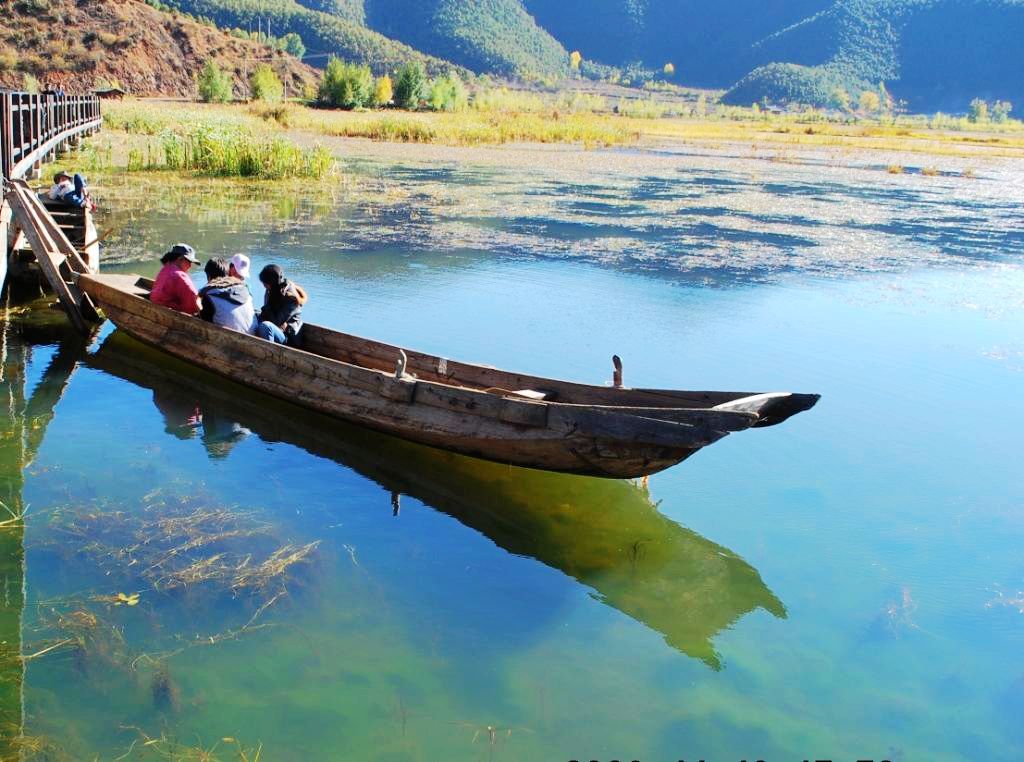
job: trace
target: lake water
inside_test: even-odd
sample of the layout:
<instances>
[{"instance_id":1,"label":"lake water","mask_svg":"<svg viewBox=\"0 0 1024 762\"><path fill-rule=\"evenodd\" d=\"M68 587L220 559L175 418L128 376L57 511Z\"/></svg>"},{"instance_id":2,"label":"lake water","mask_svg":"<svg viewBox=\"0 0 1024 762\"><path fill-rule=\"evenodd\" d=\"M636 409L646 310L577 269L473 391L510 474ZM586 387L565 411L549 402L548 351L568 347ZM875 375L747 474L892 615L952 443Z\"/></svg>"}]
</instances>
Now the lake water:
<instances>
[{"instance_id":1,"label":"lake water","mask_svg":"<svg viewBox=\"0 0 1024 762\"><path fill-rule=\"evenodd\" d=\"M612 353L624 358L627 385L822 393L818 406L780 426L733 435L643 485L546 474L473 461L323 420L165 358L107 326L93 343L79 343L51 310L15 311L4 325L4 394L0 464L4 505L28 512L25 529L4 528L0 725L6 754L53 759L255 758L270 760L805 760L1018 760L1024 752L1024 480L1019 444L1024 415L1023 173L1012 163L985 165L972 177L887 174L884 167L819 160L775 162L737 153L551 152L507 162L352 161L361 181L300 195L203 181L139 194L139 180L107 181L111 268L152 274L166 245L186 239L204 256L246 251L257 267L276 261L312 294L307 319L442 355L595 383L610 381Z\"/></svg>"}]
</instances>

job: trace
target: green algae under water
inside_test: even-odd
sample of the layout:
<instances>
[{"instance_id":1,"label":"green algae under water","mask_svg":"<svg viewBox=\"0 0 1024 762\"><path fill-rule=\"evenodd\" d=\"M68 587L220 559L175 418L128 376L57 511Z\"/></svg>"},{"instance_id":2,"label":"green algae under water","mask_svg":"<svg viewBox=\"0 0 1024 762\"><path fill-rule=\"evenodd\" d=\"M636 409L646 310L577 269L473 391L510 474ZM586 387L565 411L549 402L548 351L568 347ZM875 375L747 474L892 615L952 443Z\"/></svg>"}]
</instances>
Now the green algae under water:
<instances>
[{"instance_id":1,"label":"green algae under water","mask_svg":"<svg viewBox=\"0 0 1024 762\"><path fill-rule=\"evenodd\" d=\"M15 512L27 509L25 527L4 527L3 681L0 684L5 756L19 746L26 758L215 758L264 760L1011 760L1020 758L1024 709L1024 536L1019 428L1024 421L1024 272L1020 237L1002 223L1012 201L1007 184L981 180L968 197L920 178L853 178L816 168L774 167L771 189L730 160L700 158L700 183L638 177L553 178L433 166L367 166L367 175L401 185L404 193L374 198L302 198L283 207L255 193L220 190L216 212L187 193L177 208L109 206L136 217L129 232L110 247L119 268L153 273L153 263L131 260L138 245L153 253L182 238L207 254L247 251L257 268L273 260L284 265L312 294L309 319L347 330L459 358L599 383L610 377L610 354L626 358L626 383L691 388L815 391L824 394L820 406L776 428L740 433L652 479L648 486L523 471L415 446L317 417L183 365L108 328L89 346L72 337L58 314L37 309L4 322L4 415L0 441L1 498ZM696 205L716 229L704 229L722 250L695 257L690 237L701 235L681 209ZM247 575L284 549L313 548L279 574ZM864 249L870 267L837 267L837 252ZM638 222L652 207L684 224ZM959 238L952 231L965 206L976 205ZM883 250L907 255L881 267Z\"/></svg>"}]
</instances>

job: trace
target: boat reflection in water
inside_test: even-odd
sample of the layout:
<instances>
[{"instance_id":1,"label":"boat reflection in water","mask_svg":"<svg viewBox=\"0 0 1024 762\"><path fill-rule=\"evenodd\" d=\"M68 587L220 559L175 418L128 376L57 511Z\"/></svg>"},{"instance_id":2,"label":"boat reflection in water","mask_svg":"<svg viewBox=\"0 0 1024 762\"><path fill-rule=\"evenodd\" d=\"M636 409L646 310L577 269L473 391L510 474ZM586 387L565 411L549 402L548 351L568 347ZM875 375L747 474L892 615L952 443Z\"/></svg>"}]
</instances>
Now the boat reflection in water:
<instances>
[{"instance_id":1,"label":"boat reflection in water","mask_svg":"<svg viewBox=\"0 0 1024 762\"><path fill-rule=\"evenodd\" d=\"M253 432L265 441L283 441L348 467L379 484L390 494L392 511L400 512L400 495L409 495L475 529L508 552L536 559L593 589L596 598L662 634L669 645L717 670L721 666L711 638L758 607L784 619L786 608L766 586L757 571L737 555L661 515L645 490L630 482L570 476L491 463L416 444L326 418L223 379L167 356L117 331L86 359L88 365L153 391L154 401L174 436L199 438L212 457L227 457L233 445Z\"/></svg>"}]
</instances>

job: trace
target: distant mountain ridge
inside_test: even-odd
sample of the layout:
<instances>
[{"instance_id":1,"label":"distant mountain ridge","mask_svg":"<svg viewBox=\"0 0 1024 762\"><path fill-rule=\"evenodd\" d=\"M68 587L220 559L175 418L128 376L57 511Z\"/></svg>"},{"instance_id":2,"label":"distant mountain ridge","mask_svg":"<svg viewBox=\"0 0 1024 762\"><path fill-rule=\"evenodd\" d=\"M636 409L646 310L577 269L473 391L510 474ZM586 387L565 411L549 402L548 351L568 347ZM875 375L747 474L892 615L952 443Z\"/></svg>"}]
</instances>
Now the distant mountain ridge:
<instances>
[{"instance_id":1,"label":"distant mountain ridge","mask_svg":"<svg viewBox=\"0 0 1024 762\"><path fill-rule=\"evenodd\" d=\"M839 86L854 91L884 82L895 97L906 101L913 110L964 110L973 97L1008 99L1024 106L1024 61L1018 51L1024 31L1024 0L840 0L823 11L763 39L750 48L756 67L730 90L725 99L743 104L767 95L772 99L818 102Z\"/></svg>"},{"instance_id":2,"label":"distant mountain ridge","mask_svg":"<svg viewBox=\"0 0 1024 762\"><path fill-rule=\"evenodd\" d=\"M1024 32L1024 0L788 0L784 3L753 0L714 2L707 0L523 0L529 11L567 47L612 64L622 64L634 59L656 69L671 61L687 84L727 89L726 101L745 105L765 99L776 102L828 103L835 89L842 86L856 96L858 89L876 88L882 81L897 99L906 100L912 108L965 110L972 97L1007 98L1024 104L1024 61L1017 51Z\"/></svg>"},{"instance_id":3,"label":"distant mountain ridge","mask_svg":"<svg viewBox=\"0 0 1024 762\"><path fill-rule=\"evenodd\" d=\"M213 19L220 27L264 28L268 21L274 35L296 32L305 42L307 62L323 68L329 55L368 64L380 75L408 61L421 61L432 75L450 70L532 78L558 78L569 75L569 53L578 49L586 60L615 66L638 65L655 71L672 62L679 84L726 90L725 101L744 105L757 102L833 105L840 88L855 102L861 90L878 91L881 82L896 99L906 101L912 110L965 110L973 98L1012 100L1024 108L1024 59L1015 52L1024 34L1024 0L746 0L383 0L166 0L154 4ZM86 8L113 0L50 0L50 5ZM3 1L9 16L31 3ZM139 0L124 0L120 5L135 6Z\"/></svg>"},{"instance_id":4,"label":"distant mountain ridge","mask_svg":"<svg viewBox=\"0 0 1024 762\"><path fill-rule=\"evenodd\" d=\"M829 104L840 87L855 99L861 89L876 89L883 81L895 98L907 101L912 108L964 110L974 96L1024 101L1024 66L1015 46L1024 33L1024 0L788 0L784 3L759 0L474 0L172 0L172 6L236 24L259 15L273 17L277 30L299 32L309 48L386 66L414 49L428 55L432 69L447 61L473 71L505 75L560 76L568 73L568 51L579 50L586 59L614 65L637 63L656 70L671 62L685 84L727 90L726 102L745 104L762 101Z\"/></svg>"}]
</instances>

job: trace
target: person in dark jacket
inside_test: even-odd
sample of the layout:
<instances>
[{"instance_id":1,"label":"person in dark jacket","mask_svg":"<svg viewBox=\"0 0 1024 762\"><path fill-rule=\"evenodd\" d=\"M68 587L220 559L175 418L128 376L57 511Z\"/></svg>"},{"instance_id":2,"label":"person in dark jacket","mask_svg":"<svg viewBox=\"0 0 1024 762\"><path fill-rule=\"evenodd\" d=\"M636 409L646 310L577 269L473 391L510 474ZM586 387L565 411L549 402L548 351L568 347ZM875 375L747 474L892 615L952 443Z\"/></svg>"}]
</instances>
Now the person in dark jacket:
<instances>
[{"instance_id":1,"label":"person in dark jacket","mask_svg":"<svg viewBox=\"0 0 1024 762\"><path fill-rule=\"evenodd\" d=\"M266 289L264 304L258 318L257 336L281 344L296 346L299 342L299 332L302 326L301 310L308 297L302 288L286 279L281 268L272 264L263 268L259 275L259 279Z\"/></svg>"},{"instance_id":2,"label":"person in dark jacket","mask_svg":"<svg viewBox=\"0 0 1024 762\"><path fill-rule=\"evenodd\" d=\"M199 291L201 306L200 317L204 320L229 329L252 335L256 334L258 323L250 292L242 279L229 275L229 263L224 259L214 258L208 261L204 269L208 280L207 285Z\"/></svg>"}]
</instances>

